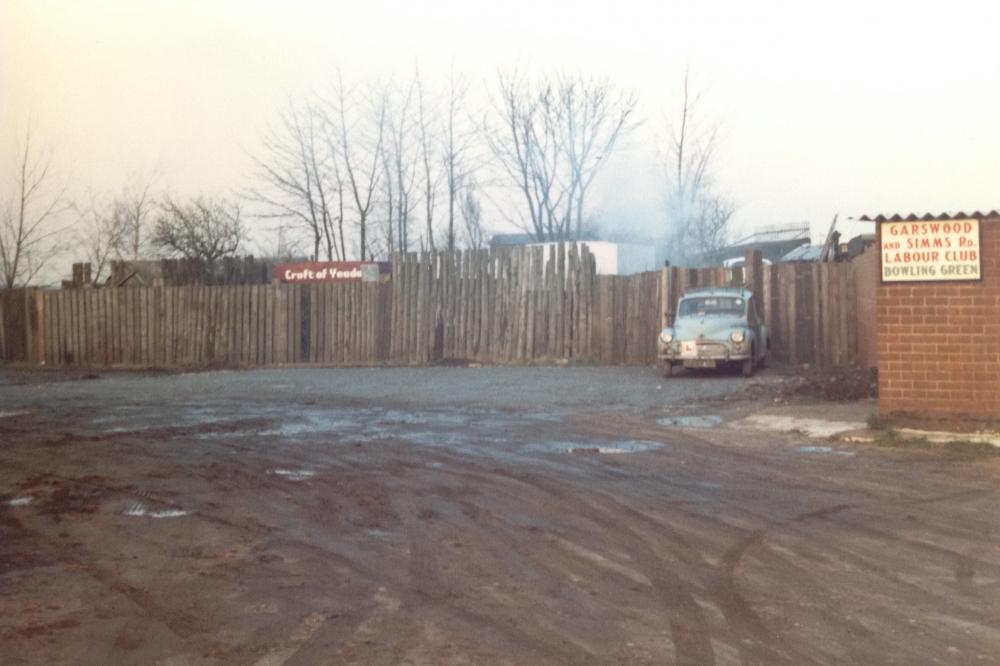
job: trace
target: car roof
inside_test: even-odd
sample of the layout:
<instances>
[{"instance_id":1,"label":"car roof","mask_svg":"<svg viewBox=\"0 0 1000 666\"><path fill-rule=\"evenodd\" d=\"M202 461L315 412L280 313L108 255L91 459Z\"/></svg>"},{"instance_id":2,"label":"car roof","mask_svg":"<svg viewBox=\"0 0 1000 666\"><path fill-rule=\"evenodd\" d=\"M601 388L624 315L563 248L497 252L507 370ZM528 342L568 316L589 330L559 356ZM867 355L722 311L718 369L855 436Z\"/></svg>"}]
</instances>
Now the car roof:
<instances>
[{"instance_id":1,"label":"car roof","mask_svg":"<svg viewBox=\"0 0 1000 666\"><path fill-rule=\"evenodd\" d=\"M739 287L705 287L686 290L681 294L681 298L694 297L701 297L714 295L717 296L732 296L741 297L747 299L751 298L753 294L751 290Z\"/></svg>"}]
</instances>

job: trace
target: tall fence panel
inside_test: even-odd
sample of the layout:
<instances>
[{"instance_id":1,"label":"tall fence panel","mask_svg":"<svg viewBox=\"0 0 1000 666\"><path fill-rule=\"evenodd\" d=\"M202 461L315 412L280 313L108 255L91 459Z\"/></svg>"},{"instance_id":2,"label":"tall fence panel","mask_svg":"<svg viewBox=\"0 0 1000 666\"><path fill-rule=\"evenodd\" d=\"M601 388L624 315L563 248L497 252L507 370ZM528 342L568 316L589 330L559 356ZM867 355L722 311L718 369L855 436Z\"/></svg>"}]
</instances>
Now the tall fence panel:
<instances>
[{"instance_id":1,"label":"tall fence panel","mask_svg":"<svg viewBox=\"0 0 1000 666\"><path fill-rule=\"evenodd\" d=\"M878 366L878 348L876 323L876 289L879 281L878 248L870 248L851 262L855 266L854 276L854 298L856 305L853 314L857 339L857 364L863 367L873 368Z\"/></svg>"},{"instance_id":2,"label":"tall fence panel","mask_svg":"<svg viewBox=\"0 0 1000 666\"><path fill-rule=\"evenodd\" d=\"M36 298L38 290L29 288L0 290L0 360L11 362L27 362L40 360L40 351L44 346L44 332L42 318L43 314L39 309Z\"/></svg>"}]
</instances>

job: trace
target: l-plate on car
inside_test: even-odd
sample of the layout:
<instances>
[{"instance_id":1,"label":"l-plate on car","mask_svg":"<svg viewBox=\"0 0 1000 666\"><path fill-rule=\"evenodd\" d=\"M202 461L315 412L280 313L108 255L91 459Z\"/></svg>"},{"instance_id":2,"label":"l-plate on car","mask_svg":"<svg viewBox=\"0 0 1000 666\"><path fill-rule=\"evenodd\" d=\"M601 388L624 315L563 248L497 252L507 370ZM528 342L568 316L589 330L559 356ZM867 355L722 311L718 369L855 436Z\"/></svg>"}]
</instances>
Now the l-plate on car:
<instances>
[{"instance_id":1,"label":"l-plate on car","mask_svg":"<svg viewBox=\"0 0 1000 666\"><path fill-rule=\"evenodd\" d=\"M744 376L751 376L755 367L763 367L770 345L768 331L761 318L752 291L741 288L706 288L687 291L680 297L673 325L663 329L658 336L658 355L665 377L671 377L674 364L689 368L712 368L726 364L739 365Z\"/></svg>"}]
</instances>

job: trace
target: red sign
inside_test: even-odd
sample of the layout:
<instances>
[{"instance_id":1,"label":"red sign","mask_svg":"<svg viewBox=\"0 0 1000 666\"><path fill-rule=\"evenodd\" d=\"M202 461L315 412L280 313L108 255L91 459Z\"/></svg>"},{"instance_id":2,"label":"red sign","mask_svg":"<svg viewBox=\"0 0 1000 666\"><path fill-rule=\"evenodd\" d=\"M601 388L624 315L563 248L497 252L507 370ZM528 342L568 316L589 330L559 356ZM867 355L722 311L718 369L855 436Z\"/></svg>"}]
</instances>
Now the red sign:
<instances>
[{"instance_id":1,"label":"red sign","mask_svg":"<svg viewBox=\"0 0 1000 666\"><path fill-rule=\"evenodd\" d=\"M386 282L391 272L391 264L386 262L373 262L345 261L343 262L309 262L290 264L278 264L273 267L273 281L284 283L349 282Z\"/></svg>"}]
</instances>

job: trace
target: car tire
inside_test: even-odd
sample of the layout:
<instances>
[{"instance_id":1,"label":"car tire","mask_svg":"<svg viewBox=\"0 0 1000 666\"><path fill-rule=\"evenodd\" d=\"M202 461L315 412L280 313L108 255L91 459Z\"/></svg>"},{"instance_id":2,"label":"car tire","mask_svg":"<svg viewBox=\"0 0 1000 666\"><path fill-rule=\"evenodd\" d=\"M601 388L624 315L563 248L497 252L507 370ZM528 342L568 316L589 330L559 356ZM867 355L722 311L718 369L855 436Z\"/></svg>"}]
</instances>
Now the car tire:
<instances>
[{"instance_id":1,"label":"car tire","mask_svg":"<svg viewBox=\"0 0 1000 666\"><path fill-rule=\"evenodd\" d=\"M670 361L664 361L662 365L662 374L664 378L671 378L673 373L673 363Z\"/></svg>"},{"instance_id":2,"label":"car tire","mask_svg":"<svg viewBox=\"0 0 1000 666\"><path fill-rule=\"evenodd\" d=\"M752 357L744 360L741 367L743 377L751 377L754 369Z\"/></svg>"}]
</instances>

